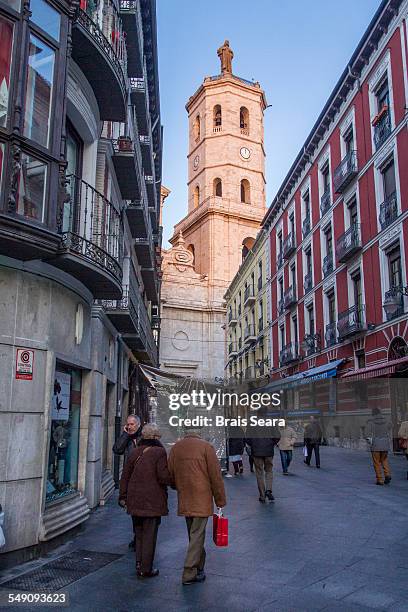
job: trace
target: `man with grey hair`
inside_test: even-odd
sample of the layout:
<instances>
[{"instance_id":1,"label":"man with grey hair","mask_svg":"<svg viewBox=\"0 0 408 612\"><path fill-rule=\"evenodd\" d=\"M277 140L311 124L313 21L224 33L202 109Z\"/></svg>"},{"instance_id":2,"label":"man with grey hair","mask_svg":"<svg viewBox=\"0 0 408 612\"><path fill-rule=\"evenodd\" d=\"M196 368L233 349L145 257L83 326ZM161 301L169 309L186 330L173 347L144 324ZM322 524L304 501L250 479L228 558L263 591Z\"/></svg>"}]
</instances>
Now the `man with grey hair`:
<instances>
[{"instance_id":1,"label":"man with grey hair","mask_svg":"<svg viewBox=\"0 0 408 612\"><path fill-rule=\"evenodd\" d=\"M126 424L123 431L113 446L113 452L117 455L124 455L124 459L123 466L125 466L137 444L138 441L141 436L141 432L142 430L140 417L134 414L130 414L127 418ZM135 549L135 537L129 543L129 548L133 550Z\"/></svg>"}]
</instances>

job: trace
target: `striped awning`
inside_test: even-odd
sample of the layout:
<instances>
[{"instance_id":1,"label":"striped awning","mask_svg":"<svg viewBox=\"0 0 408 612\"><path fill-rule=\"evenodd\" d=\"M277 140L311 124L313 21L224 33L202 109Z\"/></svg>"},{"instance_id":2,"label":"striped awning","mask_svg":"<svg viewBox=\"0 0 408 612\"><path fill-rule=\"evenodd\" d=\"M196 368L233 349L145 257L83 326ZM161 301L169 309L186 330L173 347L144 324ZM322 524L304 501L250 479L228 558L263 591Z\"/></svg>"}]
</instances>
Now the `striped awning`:
<instances>
[{"instance_id":1,"label":"striped awning","mask_svg":"<svg viewBox=\"0 0 408 612\"><path fill-rule=\"evenodd\" d=\"M358 369L345 373L340 379L346 379L349 381L356 381L379 377L386 377L395 374L398 366L404 364L408 365L408 356L398 359Z\"/></svg>"}]
</instances>

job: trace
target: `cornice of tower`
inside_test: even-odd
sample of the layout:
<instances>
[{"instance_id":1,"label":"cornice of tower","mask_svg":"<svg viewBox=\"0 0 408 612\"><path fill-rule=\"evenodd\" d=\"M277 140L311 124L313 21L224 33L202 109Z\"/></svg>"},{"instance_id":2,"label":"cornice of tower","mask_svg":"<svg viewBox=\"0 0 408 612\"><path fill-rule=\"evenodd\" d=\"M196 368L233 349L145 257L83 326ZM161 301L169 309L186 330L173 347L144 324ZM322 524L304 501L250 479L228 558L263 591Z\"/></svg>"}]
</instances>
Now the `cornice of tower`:
<instances>
[{"instance_id":1,"label":"cornice of tower","mask_svg":"<svg viewBox=\"0 0 408 612\"><path fill-rule=\"evenodd\" d=\"M185 107L188 113L190 111L196 102L207 89L215 89L225 85L230 84L243 90L243 91L257 94L261 97L262 105L262 110L266 109L267 103L265 93L258 82L253 82L229 73L218 75L205 77L203 82L193 95L189 99Z\"/></svg>"}]
</instances>

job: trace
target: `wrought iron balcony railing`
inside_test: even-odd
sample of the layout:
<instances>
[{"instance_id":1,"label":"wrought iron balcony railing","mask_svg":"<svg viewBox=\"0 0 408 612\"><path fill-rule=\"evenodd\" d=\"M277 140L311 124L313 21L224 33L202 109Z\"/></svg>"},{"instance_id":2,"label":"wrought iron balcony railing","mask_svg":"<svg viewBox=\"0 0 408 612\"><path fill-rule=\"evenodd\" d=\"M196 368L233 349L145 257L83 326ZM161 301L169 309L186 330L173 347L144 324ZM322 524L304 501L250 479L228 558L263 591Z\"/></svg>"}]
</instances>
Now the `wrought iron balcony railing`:
<instances>
[{"instance_id":1,"label":"wrought iron balcony railing","mask_svg":"<svg viewBox=\"0 0 408 612\"><path fill-rule=\"evenodd\" d=\"M292 284L284 293L283 300L285 309L289 308L292 305L296 303L296 286Z\"/></svg>"},{"instance_id":2,"label":"wrought iron balcony railing","mask_svg":"<svg viewBox=\"0 0 408 612\"><path fill-rule=\"evenodd\" d=\"M279 361L281 366L283 366L293 362L299 360L300 356L299 355L298 342L290 342L283 347L279 354Z\"/></svg>"},{"instance_id":3,"label":"wrought iron balcony railing","mask_svg":"<svg viewBox=\"0 0 408 612\"><path fill-rule=\"evenodd\" d=\"M314 354L320 350L320 334L306 334L302 344L305 356L310 356Z\"/></svg>"},{"instance_id":4,"label":"wrought iron balcony railing","mask_svg":"<svg viewBox=\"0 0 408 612\"><path fill-rule=\"evenodd\" d=\"M340 341L341 340L349 336L366 330L365 313L365 306L363 305L359 306L355 305L340 313L338 317L337 328Z\"/></svg>"},{"instance_id":5,"label":"wrought iron balcony railing","mask_svg":"<svg viewBox=\"0 0 408 612\"><path fill-rule=\"evenodd\" d=\"M337 333L336 322L334 321L327 324L325 330L325 343L326 347L334 346L337 342Z\"/></svg>"},{"instance_id":6,"label":"wrought iron balcony railing","mask_svg":"<svg viewBox=\"0 0 408 612\"><path fill-rule=\"evenodd\" d=\"M337 258L339 262L345 262L358 251L362 248L361 239L360 224L354 223L344 234L339 237L336 244L336 248Z\"/></svg>"},{"instance_id":7,"label":"wrought iron balcony railing","mask_svg":"<svg viewBox=\"0 0 408 612\"><path fill-rule=\"evenodd\" d=\"M323 217L330 208L331 204L331 195L330 188L327 188L325 192L322 195L320 201L320 206L321 214Z\"/></svg>"},{"instance_id":8,"label":"wrought iron balcony railing","mask_svg":"<svg viewBox=\"0 0 408 612\"><path fill-rule=\"evenodd\" d=\"M383 201L380 206L380 212L379 219L382 230L387 227L397 218L398 214L397 195L395 191Z\"/></svg>"},{"instance_id":9,"label":"wrought iron balcony railing","mask_svg":"<svg viewBox=\"0 0 408 612\"><path fill-rule=\"evenodd\" d=\"M307 273L304 278L304 292L305 294L312 290L313 284L312 273L311 271Z\"/></svg>"},{"instance_id":10,"label":"wrought iron balcony railing","mask_svg":"<svg viewBox=\"0 0 408 612\"><path fill-rule=\"evenodd\" d=\"M303 238L304 238L310 233L311 229L311 222L310 215L308 215L304 220L302 226L302 230Z\"/></svg>"},{"instance_id":11,"label":"wrought iron balcony railing","mask_svg":"<svg viewBox=\"0 0 408 612\"><path fill-rule=\"evenodd\" d=\"M296 248L296 241L295 236L293 232L290 232L284 241L282 254L284 259L288 258L295 250Z\"/></svg>"},{"instance_id":12,"label":"wrought iron balcony railing","mask_svg":"<svg viewBox=\"0 0 408 612\"><path fill-rule=\"evenodd\" d=\"M256 341L255 327L253 324L249 324L245 329L244 333L244 337L245 343Z\"/></svg>"},{"instance_id":13,"label":"wrought iron balcony railing","mask_svg":"<svg viewBox=\"0 0 408 612\"><path fill-rule=\"evenodd\" d=\"M377 151L387 139L391 133L391 118L388 109L376 123L374 127L374 143Z\"/></svg>"},{"instance_id":14,"label":"wrought iron balcony railing","mask_svg":"<svg viewBox=\"0 0 408 612\"><path fill-rule=\"evenodd\" d=\"M404 313L404 302L403 295L401 292L401 288L397 287L391 287L386 293L385 291L383 306L386 312L386 317L388 321L403 315ZM391 304L393 307L390 308Z\"/></svg>"},{"instance_id":15,"label":"wrought iron balcony railing","mask_svg":"<svg viewBox=\"0 0 408 612\"><path fill-rule=\"evenodd\" d=\"M336 193L341 193L350 183L357 174L358 170L357 165L357 154L355 150L350 150L345 156L335 170L333 180L334 186Z\"/></svg>"},{"instance_id":16,"label":"wrought iron balcony railing","mask_svg":"<svg viewBox=\"0 0 408 612\"><path fill-rule=\"evenodd\" d=\"M228 323L231 325L233 325L237 323L237 317L235 312L236 311L231 309L228 314Z\"/></svg>"},{"instance_id":17,"label":"wrought iron balcony railing","mask_svg":"<svg viewBox=\"0 0 408 612\"><path fill-rule=\"evenodd\" d=\"M323 259L323 264L322 268L323 270L323 276L325 277L332 273L334 268L333 263L333 255L332 253L328 253Z\"/></svg>"},{"instance_id":18,"label":"wrought iron balcony railing","mask_svg":"<svg viewBox=\"0 0 408 612\"><path fill-rule=\"evenodd\" d=\"M62 237L62 250L70 250L85 259L102 268L117 279L122 279L122 238L123 232L121 216L112 203L93 187L75 175L67 176L69 199L63 206L58 224L58 230Z\"/></svg>"}]
</instances>

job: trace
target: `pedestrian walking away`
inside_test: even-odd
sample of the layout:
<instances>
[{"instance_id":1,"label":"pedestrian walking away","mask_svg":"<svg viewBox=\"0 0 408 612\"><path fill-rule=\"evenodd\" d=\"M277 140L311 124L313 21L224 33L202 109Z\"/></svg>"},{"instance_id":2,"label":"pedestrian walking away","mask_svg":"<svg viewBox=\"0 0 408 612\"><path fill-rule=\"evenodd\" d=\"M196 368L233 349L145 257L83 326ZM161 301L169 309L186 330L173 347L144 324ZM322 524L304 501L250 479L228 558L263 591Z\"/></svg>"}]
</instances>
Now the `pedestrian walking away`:
<instances>
[{"instance_id":1,"label":"pedestrian walking away","mask_svg":"<svg viewBox=\"0 0 408 612\"><path fill-rule=\"evenodd\" d=\"M274 502L274 497L272 492L274 447L279 442L280 436L279 429L275 427L252 426L247 429L247 434L251 435L247 439L254 461L255 470L259 494L259 501L264 504L267 499Z\"/></svg>"},{"instance_id":2,"label":"pedestrian walking away","mask_svg":"<svg viewBox=\"0 0 408 612\"><path fill-rule=\"evenodd\" d=\"M189 585L204 581L206 577L204 571L206 554L204 545L206 528L208 517L212 516L214 509L213 499L217 507L222 508L226 505L225 491L219 462L214 449L210 443L201 439L199 431L190 429L183 439L179 440L172 448L169 455L169 470L178 494L178 515L185 517L187 528L189 543L184 563L184 568L182 576L182 584Z\"/></svg>"},{"instance_id":3,"label":"pedestrian walking away","mask_svg":"<svg viewBox=\"0 0 408 612\"><path fill-rule=\"evenodd\" d=\"M406 420L401 422L398 432L399 446L401 450L405 453L405 456L408 462L408 420ZM408 470L407 472L407 481L408 479Z\"/></svg>"},{"instance_id":4,"label":"pedestrian walking away","mask_svg":"<svg viewBox=\"0 0 408 612\"><path fill-rule=\"evenodd\" d=\"M168 469L166 452L160 441L161 434L156 425L148 424L143 427L141 439L138 446L132 453L124 467L120 483L119 504L127 509L127 512L131 515L134 527L136 556L136 573L139 578L148 578L158 576L159 570L153 567L158 530L162 516L168 515L167 496L167 486L173 483Z\"/></svg>"},{"instance_id":5,"label":"pedestrian walking away","mask_svg":"<svg viewBox=\"0 0 408 612\"><path fill-rule=\"evenodd\" d=\"M120 456L124 455L124 464L125 466L130 456L137 445L137 441L140 439L142 430L140 418L136 415L132 414L127 417L127 421L122 433L115 442L113 446L113 453ZM129 548L133 550L135 549L135 535L129 543Z\"/></svg>"},{"instance_id":6,"label":"pedestrian walking away","mask_svg":"<svg viewBox=\"0 0 408 612\"><path fill-rule=\"evenodd\" d=\"M280 452L281 461L283 474L288 476L289 472L288 470L293 457L293 451L297 436L295 430L291 427L286 424L283 428L279 428L280 432L280 439L278 443L278 447Z\"/></svg>"},{"instance_id":7,"label":"pedestrian walking away","mask_svg":"<svg viewBox=\"0 0 408 612\"><path fill-rule=\"evenodd\" d=\"M304 432L304 445L307 450L307 455L304 461L304 463L310 466L313 452L315 456L316 468L320 468L320 447L322 439L322 430L318 422L312 414L309 422L306 426Z\"/></svg>"},{"instance_id":8,"label":"pedestrian walking away","mask_svg":"<svg viewBox=\"0 0 408 612\"><path fill-rule=\"evenodd\" d=\"M231 426L228 430L228 446L229 462L233 464L235 476L242 475L244 470L243 471L243 466L242 455L244 451L245 446L244 441L244 432L242 428L238 426Z\"/></svg>"},{"instance_id":9,"label":"pedestrian walking away","mask_svg":"<svg viewBox=\"0 0 408 612\"><path fill-rule=\"evenodd\" d=\"M378 406L372 409L372 418L367 421L368 441L370 447L374 469L376 476L376 485L390 484L391 480L391 472L388 461L388 453L390 446L390 439L389 435L390 429L390 425Z\"/></svg>"}]
</instances>

